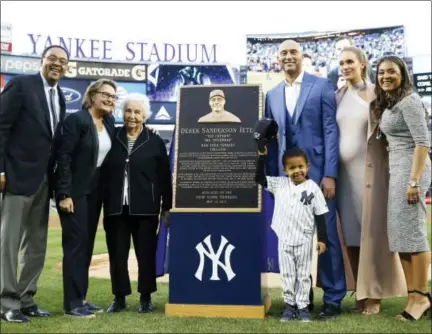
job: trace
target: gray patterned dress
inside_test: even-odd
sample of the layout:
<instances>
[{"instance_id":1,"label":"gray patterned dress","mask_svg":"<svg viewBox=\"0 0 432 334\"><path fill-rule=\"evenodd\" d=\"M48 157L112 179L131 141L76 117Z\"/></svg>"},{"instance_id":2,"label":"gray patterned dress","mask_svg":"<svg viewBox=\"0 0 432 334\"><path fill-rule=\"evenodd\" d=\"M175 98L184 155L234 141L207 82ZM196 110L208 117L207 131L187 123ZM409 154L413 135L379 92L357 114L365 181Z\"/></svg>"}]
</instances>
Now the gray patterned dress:
<instances>
[{"instance_id":1,"label":"gray patterned dress","mask_svg":"<svg viewBox=\"0 0 432 334\"><path fill-rule=\"evenodd\" d=\"M414 205L408 205L406 198L407 185L410 180L411 169L414 149L416 145L428 147L430 146L424 107L419 96L415 92L405 97L390 110L384 110L380 124L381 131L386 135L389 146L389 157L390 177L388 207L388 233L389 247L392 252L407 253L428 251L429 247L427 239L425 195L431 183L431 161L428 155L426 166L420 179L420 202Z\"/></svg>"}]
</instances>

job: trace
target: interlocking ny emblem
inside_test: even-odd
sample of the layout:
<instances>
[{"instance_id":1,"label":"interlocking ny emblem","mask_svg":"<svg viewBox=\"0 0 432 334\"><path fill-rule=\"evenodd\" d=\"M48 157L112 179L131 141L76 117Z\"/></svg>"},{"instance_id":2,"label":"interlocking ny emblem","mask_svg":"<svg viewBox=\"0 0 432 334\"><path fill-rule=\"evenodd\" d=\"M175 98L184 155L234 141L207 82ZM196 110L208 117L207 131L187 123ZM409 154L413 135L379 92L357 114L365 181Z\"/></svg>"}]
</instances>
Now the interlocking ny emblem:
<instances>
[{"instance_id":1,"label":"interlocking ny emblem","mask_svg":"<svg viewBox=\"0 0 432 334\"><path fill-rule=\"evenodd\" d=\"M304 205L310 205L312 201L313 197L314 199L314 194L312 193L311 192L308 196L306 191L303 191L301 195L301 197L300 201L303 202Z\"/></svg>"},{"instance_id":2,"label":"interlocking ny emblem","mask_svg":"<svg viewBox=\"0 0 432 334\"><path fill-rule=\"evenodd\" d=\"M218 248L216 254L212 245L211 240L211 235L209 235L204 239L204 244L202 241L196 245L196 249L198 252L200 257L200 261L195 276L198 280L202 281L203 272L205 263L205 256L212 261L212 274L210 279L215 281L220 280L218 273L219 266L225 273L229 282L231 280L237 275L233 271L231 265L231 253L235 248L232 244L228 244L228 240L222 235L221 238L221 242ZM225 252L224 257L224 264L220 260L223 252ZM206 245L208 250L203 246ZM227 246L225 249L225 244Z\"/></svg>"}]
</instances>

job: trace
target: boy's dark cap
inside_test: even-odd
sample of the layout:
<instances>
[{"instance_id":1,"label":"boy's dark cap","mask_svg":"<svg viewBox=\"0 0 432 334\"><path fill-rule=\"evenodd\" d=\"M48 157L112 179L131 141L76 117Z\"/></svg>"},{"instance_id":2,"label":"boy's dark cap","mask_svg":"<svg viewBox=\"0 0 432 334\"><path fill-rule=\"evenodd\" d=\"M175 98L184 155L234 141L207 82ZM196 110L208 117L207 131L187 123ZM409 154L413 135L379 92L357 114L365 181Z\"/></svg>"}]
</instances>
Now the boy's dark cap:
<instances>
[{"instance_id":1,"label":"boy's dark cap","mask_svg":"<svg viewBox=\"0 0 432 334\"><path fill-rule=\"evenodd\" d=\"M272 140L276 140L278 132L278 127L277 123L273 120L269 118L262 118L256 123L254 133L254 138L257 142L259 151L263 152L266 144Z\"/></svg>"}]
</instances>

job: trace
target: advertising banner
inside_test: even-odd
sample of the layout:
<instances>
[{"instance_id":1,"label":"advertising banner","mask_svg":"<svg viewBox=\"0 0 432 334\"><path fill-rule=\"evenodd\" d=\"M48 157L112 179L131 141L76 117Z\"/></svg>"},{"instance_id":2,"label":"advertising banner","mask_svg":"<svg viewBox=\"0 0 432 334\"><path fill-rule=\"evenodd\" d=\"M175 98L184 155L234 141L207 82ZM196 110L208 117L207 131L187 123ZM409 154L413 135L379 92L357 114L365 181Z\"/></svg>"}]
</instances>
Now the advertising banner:
<instances>
[{"instance_id":1,"label":"advertising banner","mask_svg":"<svg viewBox=\"0 0 432 334\"><path fill-rule=\"evenodd\" d=\"M80 62L70 61L68 70L64 77L71 79L77 79L96 80L101 78L105 78L117 81L146 82L147 78L147 72L146 65L127 64L107 63L85 62ZM1 73L20 74L34 74L40 71L41 59L37 58L1 54Z\"/></svg>"},{"instance_id":2,"label":"advertising banner","mask_svg":"<svg viewBox=\"0 0 432 334\"><path fill-rule=\"evenodd\" d=\"M0 56L1 64L0 73L17 74L34 74L39 72L41 64L40 58L35 58L18 56L2 54Z\"/></svg>"},{"instance_id":3,"label":"advertising banner","mask_svg":"<svg viewBox=\"0 0 432 334\"><path fill-rule=\"evenodd\" d=\"M156 64L148 66L148 94L151 101L165 101L176 102L178 97L179 90L181 86L209 85L222 84L233 84L237 82L236 77L239 77L239 72L228 66L214 65L201 65L197 66L191 65L162 65Z\"/></svg>"},{"instance_id":4,"label":"advertising banner","mask_svg":"<svg viewBox=\"0 0 432 334\"><path fill-rule=\"evenodd\" d=\"M117 63L88 62L87 62L69 61L69 68L66 77L80 79L94 79L105 78L113 80L145 82L147 77L146 65L140 65Z\"/></svg>"},{"instance_id":5,"label":"advertising banner","mask_svg":"<svg viewBox=\"0 0 432 334\"><path fill-rule=\"evenodd\" d=\"M174 197L173 210L180 212L261 212L261 190L255 181L257 149L253 136L254 128L257 121L262 115L262 91L260 86L256 85L211 85L209 86L181 86L177 111L176 136L174 166Z\"/></svg>"},{"instance_id":6,"label":"advertising banner","mask_svg":"<svg viewBox=\"0 0 432 334\"><path fill-rule=\"evenodd\" d=\"M432 95L432 84L431 86L432 80L432 73L428 72L430 73L417 73L413 75L414 80L414 84L419 95L423 96Z\"/></svg>"},{"instance_id":7,"label":"advertising banner","mask_svg":"<svg viewBox=\"0 0 432 334\"><path fill-rule=\"evenodd\" d=\"M175 124L176 114L176 102L167 102L151 101L151 115L147 122L149 124Z\"/></svg>"},{"instance_id":8,"label":"advertising banner","mask_svg":"<svg viewBox=\"0 0 432 334\"><path fill-rule=\"evenodd\" d=\"M91 81L85 80L74 80L64 79L60 81L60 86L65 97L66 103L66 113L73 113L79 111L81 108L84 95L87 88Z\"/></svg>"}]
</instances>

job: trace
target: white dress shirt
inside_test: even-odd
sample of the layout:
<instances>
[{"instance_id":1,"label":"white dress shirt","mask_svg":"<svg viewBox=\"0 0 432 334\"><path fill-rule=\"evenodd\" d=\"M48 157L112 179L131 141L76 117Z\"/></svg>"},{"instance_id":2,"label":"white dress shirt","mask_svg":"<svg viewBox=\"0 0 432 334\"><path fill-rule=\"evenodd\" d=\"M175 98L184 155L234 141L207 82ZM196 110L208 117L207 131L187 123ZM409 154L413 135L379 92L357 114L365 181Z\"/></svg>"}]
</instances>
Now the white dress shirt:
<instances>
[{"instance_id":1,"label":"white dress shirt","mask_svg":"<svg viewBox=\"0 0 432 334\"><path fill-rule=\"evenodd\" d=\"M59 96L57 88L58 88L58 83L54 86L49 85L47 81L42 74L41 72L40 74L43 81L45 94L47 101L48 106L50 113L50 119L51 129L53 130L53 134L55 133L53 118L51 111L50 94L50 89L53 88L54 90L54 97L55 102L54 106L55 110L55 114L57 115L57 121L61 120L60 119L60 107Z\"/></svg>"},{"instance_id":2,"label":"white dress shirt","mask_svg":"<svg viewBox=\"0 0 432 334\"><path fill-rule=\"evenodd\" d=\"M292 85L286 81L285 82L285 99L286 107L291 116L293 116L295 109L297 101L300 95L301 86L304 74L304 71L302 71L293 83Z\"/></svg>"}]
</instances>

